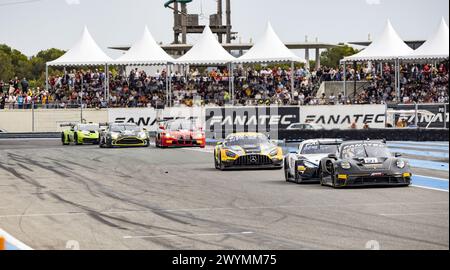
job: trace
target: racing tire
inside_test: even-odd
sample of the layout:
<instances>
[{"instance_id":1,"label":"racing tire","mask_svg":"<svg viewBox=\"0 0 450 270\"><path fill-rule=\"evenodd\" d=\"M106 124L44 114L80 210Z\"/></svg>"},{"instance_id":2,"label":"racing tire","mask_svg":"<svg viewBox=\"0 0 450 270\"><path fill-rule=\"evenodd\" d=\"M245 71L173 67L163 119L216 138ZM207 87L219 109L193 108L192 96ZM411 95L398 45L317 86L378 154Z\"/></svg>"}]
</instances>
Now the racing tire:
<instances>
[{"instance_id":1,"label":"racing tire","mask_svg":"<svg viewBox=\"0 0 450 270\"><path fill-rule=\"evenodd\" d=\"M76 145L80 145L83 143L79 143L78 138L78 136L75 132L74 137L74 141Z\"/></svg>"},{"instance_id":2,"label":"racing tire","mask_svg":"<svg viewBox=\"0 0 450 270\"><path fill-rule=\"evenodd\" d=\"M69 145L70 144L66 142L66 137L64 133L62 133L61 137L61 141L63 146Z\"/></svg>"},{"instance_id":3,"label":"racing tire","mask_svg":"<svg viewBox=\"0 0 450 270\"><path fill-rule=\"evenodd\" d=\"M318 172L320 184L322 186L326 186L326 184L325 184L323 179L324 177L323 175L322 164L319 165L319 170Z\"/></svg>"},{"instance_id":4,"label":"racing tire","mask_svg":"<svg viewBox=\"0 0 450 270\"><path fill-rule=\"evenodd\" d=\"M294 182L297 184L301 184L301 180L299 176L298 172L296 172L294 178ZM297 161L295 164L295 168L297 168Z\"/></svg>"},{"instance_id":5,"label":"racing tire","mask_svg":"<svg viewBox=\"0 0 450 270\"><path fill-rule=\"evenodd\" d=\"M217 152L216 154L216 151L214 151L214 161L215 169L220 169L216 156Z\"/></svg>"},{"instance_id":6,"label":"racing tire","mask_svg":"<svg viewBox=\"0 0 450 270\"><path fill-rule=\"evenodd\" d=\"M284 164L284 173L286 182L291 182L290 178L289 177L289 172L287 164L287 162L285 159Z\"/></svg>"},{"instance_id":7,"label":"racing tire","mask_svg":"<svg viewBox=\"0 0 450 270\"><path fill-rule=\"evenodd\" d=\"M224 171L225 171L226 168L222 162L221 158L219 161L219 170Z\"/></svg>"}]
</instances>

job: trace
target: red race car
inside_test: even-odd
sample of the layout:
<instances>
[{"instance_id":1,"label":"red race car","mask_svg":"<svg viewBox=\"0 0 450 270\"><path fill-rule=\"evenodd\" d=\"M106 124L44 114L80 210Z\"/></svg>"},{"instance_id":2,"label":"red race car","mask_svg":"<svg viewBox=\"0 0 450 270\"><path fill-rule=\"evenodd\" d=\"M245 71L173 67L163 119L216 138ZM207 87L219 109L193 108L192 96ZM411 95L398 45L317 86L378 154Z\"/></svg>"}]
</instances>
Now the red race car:
<instances>
[{"instance_id":1,"label":"red race car","mask_svg":"<svg viewBox=\"0 0 450 270\"><path fill-rule=\"evenodd\" d=\"M171 147L198 147L205 148L206 144L206 139L205 134L201 127L198 126L195 121L182 119L184 120L176 119L178 120L172 120L161 123L157 132L155 141L156 147L164 148Z\"/></svg>"}]
</instances>

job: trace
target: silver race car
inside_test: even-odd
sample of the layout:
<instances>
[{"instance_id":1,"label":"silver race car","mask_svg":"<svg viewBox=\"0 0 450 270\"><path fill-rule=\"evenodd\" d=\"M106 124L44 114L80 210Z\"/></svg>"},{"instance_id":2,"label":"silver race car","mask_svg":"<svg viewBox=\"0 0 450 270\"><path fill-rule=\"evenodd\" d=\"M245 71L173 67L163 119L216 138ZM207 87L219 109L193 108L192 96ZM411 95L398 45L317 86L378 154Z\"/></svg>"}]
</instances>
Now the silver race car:
<instances>
[{"instance_id":1,"label":"silver race car","mask_svg":"<svg viewBox=\"0 0 450 270\"><path fill-rule=\"evenodd\" d=\"M342 142L340 139L315 139L311 140L306 140L300 144L296 152L288 154L285 158L284 165L285 177L286 181L298 183L311 182L319 182L319 174L320 162L323 158L328 157L329 154L335 153Z\"/></svg>"}]
</instances>

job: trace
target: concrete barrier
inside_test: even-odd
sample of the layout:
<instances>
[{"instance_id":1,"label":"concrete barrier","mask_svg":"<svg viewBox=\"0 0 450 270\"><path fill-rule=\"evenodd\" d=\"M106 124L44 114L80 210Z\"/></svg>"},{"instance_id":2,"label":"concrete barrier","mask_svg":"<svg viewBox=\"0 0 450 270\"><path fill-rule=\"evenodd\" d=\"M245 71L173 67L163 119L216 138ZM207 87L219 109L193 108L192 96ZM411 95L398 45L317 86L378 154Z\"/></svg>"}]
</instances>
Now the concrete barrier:
<instances>
[{"instance_id":1,"label":"concrete barrier","mask_svg":"<svg viewBox=\"0 0 450 270\"><path fill-rule=\"evenodd\" d=\"M81 109L43 109L33 110L29 109L27 110L4 110L0 111L0 129L5 130L8 132L16 133L31 132L58 132L62 131L60 124L71 122L81 122ZM104 109L96 110L98 109L85 109L82 113L84 119L88 122L93 122L97 123L104 122L108 122L108 110Z\"/></svg>"}]
</instances>

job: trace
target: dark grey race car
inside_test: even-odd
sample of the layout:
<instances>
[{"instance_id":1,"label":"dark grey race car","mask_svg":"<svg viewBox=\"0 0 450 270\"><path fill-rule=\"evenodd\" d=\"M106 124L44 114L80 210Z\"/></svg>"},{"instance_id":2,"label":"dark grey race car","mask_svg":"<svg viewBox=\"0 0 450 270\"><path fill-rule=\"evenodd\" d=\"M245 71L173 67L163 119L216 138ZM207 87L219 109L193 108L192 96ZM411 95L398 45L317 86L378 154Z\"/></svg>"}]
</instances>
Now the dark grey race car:
<instances>
[{"instance_id":1,"label":"dark grey race car","mask_svg":"<svg viewBox=\"0 0 450 270\"><path fill-rule=\"evenodd\" d=\"M339 148L336 154L331 154L327 157L321 160L321 167L319 172L320 182L323 185L328 185L337 188L341 187L360 186L410 186L412 175L410 166L407 160L402 159L400 154L391 154L384 141L350 141L342 144Z\"/></svg>"}]
</instances>

